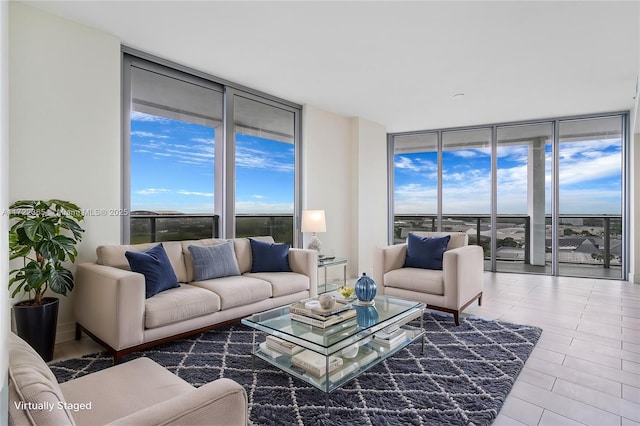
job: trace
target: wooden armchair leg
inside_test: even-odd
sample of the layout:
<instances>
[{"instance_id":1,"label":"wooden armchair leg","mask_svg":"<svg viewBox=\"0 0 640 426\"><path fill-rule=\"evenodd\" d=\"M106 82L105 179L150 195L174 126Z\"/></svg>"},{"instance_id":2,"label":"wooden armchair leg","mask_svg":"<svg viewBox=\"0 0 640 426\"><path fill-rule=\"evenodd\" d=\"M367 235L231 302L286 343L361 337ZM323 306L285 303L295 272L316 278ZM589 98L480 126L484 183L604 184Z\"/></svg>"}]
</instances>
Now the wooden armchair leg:
<instances>
[{"instance_id":1,"label":"wooden armchair leg","mask_svg":"<svg viewBox=\"0 0 640 426\"><path fill-rule=\"evenodd\" d=\"M459 318L459 311L455 311L453 312L455 325L458 326L460 325Z\"/></svg>"}]
</instances>

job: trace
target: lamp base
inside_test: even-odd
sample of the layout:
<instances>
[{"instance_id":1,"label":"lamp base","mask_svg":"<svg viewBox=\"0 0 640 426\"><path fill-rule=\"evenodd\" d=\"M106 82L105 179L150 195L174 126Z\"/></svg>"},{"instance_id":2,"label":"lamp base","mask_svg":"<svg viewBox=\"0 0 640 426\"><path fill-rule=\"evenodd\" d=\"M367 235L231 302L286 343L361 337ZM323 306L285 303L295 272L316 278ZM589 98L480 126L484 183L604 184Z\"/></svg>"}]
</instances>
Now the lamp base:
<instances>
[{"instance_id":1,"label":"lamp base","mask_svg":"<svg viewBox=\"0 0 640 426\"><path fill-rule=\"evenodd\" d=\"M311 249L315 250L319 253L320 253L321 247L321 242L315 234L315 232L312 236L312 239L308 245L308 248Z\"/></svg>"}]
</instances>

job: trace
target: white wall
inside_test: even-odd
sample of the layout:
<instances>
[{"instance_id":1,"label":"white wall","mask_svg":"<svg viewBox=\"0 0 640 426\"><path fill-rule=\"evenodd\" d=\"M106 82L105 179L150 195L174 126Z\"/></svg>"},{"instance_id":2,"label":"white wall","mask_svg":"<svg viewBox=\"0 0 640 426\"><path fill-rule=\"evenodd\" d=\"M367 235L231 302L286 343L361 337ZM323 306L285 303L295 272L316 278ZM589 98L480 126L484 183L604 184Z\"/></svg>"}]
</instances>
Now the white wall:
<instances>
[{"instance_id":1,"label":"white wall","mask_svg":"<svg viewBox=\"0 0 640 426\"><path fill-rule=\"evenodd\" d=\"M120 163L120 90L121 57L119 40L107 34L40 11L20 3L11 2L9 9L10 31L10 135L9 154L11 161L9 176L9 200L58 198L71 201L86 209L116 209L121 206L120 193L121 168ZM99 244L120 243L120 218L115 216L94 216L86 218L83 227L86 231L79 249L78 261L95 260L95 247ZM72 297L62 297L58 322L58 341L71 340L74 327Z\"/></svg>"},{"instance_id":2,"label":"white wall","mask_svg":"<svg viewBox=\"0 0 640 426\"><path fill-rule=\"evenodd\" d=\"M304 107L303 138L303 162L304 166L303 189L304 196L303 209L325 209L327 232L319 235L323 245L322 253L349 258L348 277L353 278L372 270L372 260L373 248L387 244L387 226L386 129L381 125L359 118L348 118L308 105ZM331 268L329 272L329 280L341 278L342 268ZM304 234L304 244L308 243L310 236Z\"/></svg>"},{"instance_id":3,"label":"white wall","mask_svg":"<svg viewBox=\"0 0 640 426\"><path fill-rule=\"evenodd\" d=\"M0 8L0 146L0 210L5 211L8 207L8 186L9 174L8 169L9 111L8 56L8 18L9 14L8 2L0 1ZM10 319L9 298L7 289L9 269L8 260L8 241L6 237L8 233L8 217L5 213L0 218L0 233L2 237L0 247L0 383L0 425L8 424L8 340Z\"/></svg>"},{"instance_id":4,"label":"white wall","mask_svg":"<svg viewBox=\"0 0 640 426\"><path fill-rule=\"evenodd\" d=\"M361 118L353 118L352 122L353 140L353 155L351 191L357 201L351 215L351 222L352 240L358 243L351 251L351 258L356 260L357 276L365 272L370 276L373 270L373 251L375 247L382 247L388 245L387 230L388 211L387 150L386 127Z\"/></svg>"},{"instance_id":5,"label":"white wall","mask_svg":"<svg viewBox=\"0 0 640 426\"><path fill-rule=\"evenodd\" d=\"M318 235L322 243L321 253L334 256L351 258L351 241L349 216L355 202L350 191L350 178L352 136L351 119L308 105L303 108L303 126L302 145L303 165L303 209L325 209L327 232ZM332 268L328 271L330 280L343 272L341 268ZM348 276L354 276L356 270L350 258ZM303 240L305 248L311 238L306 233Z\"/></svg>"}]
</instances>

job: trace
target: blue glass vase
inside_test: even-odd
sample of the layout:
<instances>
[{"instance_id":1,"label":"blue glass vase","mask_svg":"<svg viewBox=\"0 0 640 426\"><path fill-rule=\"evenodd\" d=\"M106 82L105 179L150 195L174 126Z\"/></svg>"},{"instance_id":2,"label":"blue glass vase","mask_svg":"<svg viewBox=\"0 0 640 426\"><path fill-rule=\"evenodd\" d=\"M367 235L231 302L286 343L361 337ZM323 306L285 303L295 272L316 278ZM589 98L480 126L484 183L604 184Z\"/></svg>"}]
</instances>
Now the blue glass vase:
<instances>
[{"instance_id":1,"label":"blue glass vase","mask_svg":"<svg viewBox=\"0 0 640 426\"><path fill-rule=\"evenodd\" d=\"M364 273L357 281L355 285L355 293L361 305L373 305L377 289L375 281Z\"/></svg>"},{"instance_id":2,"label":"blue glass vase","mask_svg":"<svg viewBox=\"0 0 640 426\"><path fill-rule=\"evenodd\" d=\"M375 306L361 306L355 305L354 307L356 311L356 317L357 325L362 328L368 328L378 323L379 316L378 312Z\"/></svg>"}]
</instances>

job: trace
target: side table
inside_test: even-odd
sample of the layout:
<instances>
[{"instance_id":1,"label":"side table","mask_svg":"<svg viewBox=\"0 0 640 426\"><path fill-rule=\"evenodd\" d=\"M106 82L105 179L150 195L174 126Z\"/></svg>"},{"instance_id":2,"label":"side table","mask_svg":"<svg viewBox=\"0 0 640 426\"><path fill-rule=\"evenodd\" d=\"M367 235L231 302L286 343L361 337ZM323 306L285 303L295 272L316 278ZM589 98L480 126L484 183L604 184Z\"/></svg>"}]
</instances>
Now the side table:
<instances>
[{"instance_id":1,"label":"side table","mask_svg":"<svg viewBox=\"0 0 640 426\"><path fill-rule=\"evenodd\" d=\"M334 258L319 258L318 263L318 269L324 269L324 280L322 284L318 281L318 294L326 293L327 292L336 290L340 287L347 284L347 268L348 260L345 258L332 257ZM343 265L343 281L341 285L335 284L329 284L327 276L327 269L334 266L338 266Z\"/></svg>"}]
</instances>

